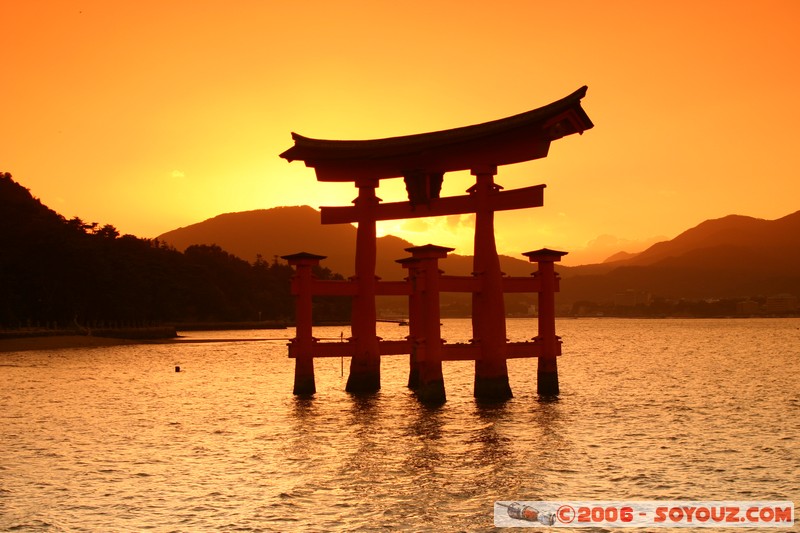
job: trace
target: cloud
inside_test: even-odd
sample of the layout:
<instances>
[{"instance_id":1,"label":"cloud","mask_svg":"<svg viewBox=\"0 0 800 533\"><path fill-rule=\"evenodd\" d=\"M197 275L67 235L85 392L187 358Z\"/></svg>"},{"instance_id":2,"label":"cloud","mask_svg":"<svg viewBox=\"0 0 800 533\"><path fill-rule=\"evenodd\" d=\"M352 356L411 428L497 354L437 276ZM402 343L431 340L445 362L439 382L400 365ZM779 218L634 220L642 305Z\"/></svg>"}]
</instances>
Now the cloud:
<instances>
[{"instance_id":1,"label":"cloud","mask_svg":"<svg viewBox=\"0 0 800 533\"><path fill-rule=\"evenodd\" d=\"M426 221L422 219L410 219L405 221L401 225L401 229L405 231L417 233L421 233L426 232L430 230L430 224Z\"/></svg>"},{"instance_id":2,"label":"cloud","mask_svg":"<svg viewBox=\"0 0 800 533\"><path fill-rule=\"evenodd\" d=\"M467 215L451 215L443 217L433 217L422 219L408 219L403 221L400 225L400 229L403 231L419 233L436 232L456 235L466 230L473 231L475 223L474 215L469 214Z\"/></svg>"},{"instance_id":3,"label":"cloud","mask_svg":"<svg viewBox=\"0 0 800 533\"><path fill-rule=\"evenodd\" d=\"M471 214L462 215L452 215L446 216L444 220L447 229L452 233L456 233L466 228L474 228L475 224L475 216Z\"/></svg>"},{"instance_id":4,"label":"cloud","mask_svg":"<svg viewBox=\"0 0 800 533\"><path fill-rule=\"evenodd\" d=\"M633 242L635 242L627 239L622 239L613 235L603 234L587 242L586 249L607 249L613 247L620 249Z\"/></svg>"},{"instance_id":5,"label":"cloud","mask_svg":"<svg viewBox=\"0 0 800 533\"><path fill-rule=\"evenodd\" d=\"M474 231L474 215L452 215L448 216L411 219L398 221L389 228L384 228L384 232L403 238L417 245L428 243L457 248L457 253L472 253L472 246Z\"/></svg>"},{"instance_id":6,"label":"cloud","mask_svg":"<svg viewBox=\"0 0 800 533\"><path fill-rule=\"evenodd\" d=\"M657 242L666 240L666 237L660 236L639 240L635 240L620 238L616 236L607 234L602 234L586 243L586 246L570 252L568 256L569 260L564 262L570 265L601 263L613 255L620 252L635 253L639 253Z\"/></svg>"},{"instance_id":7,"label":"cloud","mask_svg":"<svg viewBox=\"0 0 800 533\"><path fill-rule=\"evenodd\" d=\"M185 173L183 171L177 170L173 170L171 173L171 177L174 178L183 178L185 177Z\"/></svg>"}]
</instances>

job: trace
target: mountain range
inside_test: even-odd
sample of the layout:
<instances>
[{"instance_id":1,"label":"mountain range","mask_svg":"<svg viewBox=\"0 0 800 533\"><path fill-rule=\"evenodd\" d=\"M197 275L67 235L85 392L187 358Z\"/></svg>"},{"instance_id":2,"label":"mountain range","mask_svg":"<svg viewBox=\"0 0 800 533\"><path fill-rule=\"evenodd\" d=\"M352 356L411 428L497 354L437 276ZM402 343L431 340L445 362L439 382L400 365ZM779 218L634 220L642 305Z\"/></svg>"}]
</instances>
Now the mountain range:
<instances>
[{"instance_id":1,"label":"mountain range","mask_svg":"<svg viewBox=\"0 0 800 533\"><path fill-rule=\"evenodd\" d=\"M767 220L738 215L705 221L670 240L660 242L637 254L620 253L599 264L557 268L563 280L559 300L563 305L585 300L597 302L610 301L620 292L635 291L670 299L741 298L788 293L800 296L800 211L775 220ZM181 250L192 244L214 244L239 257L253 262L258 255L268 260L275 256L304 251L327 256L322 265L345 276L352 275L356 228L350 225L321 225L319 212L308 206L294 206L225 214L162 234L157 239ZM414 245L395 236L384 236L377 239L378 258L376 272L383 279L401 279L405 273L394 261L409 255L404 249ZM449 275L468 275L472 270L472 257L452 253L442 264L442 269ZM529 276L536 267L524 260L501 255L502 270L512 276Z\"/></svg>"},{"instance_id":2,"label":"mountain range","mask_svg":"<svg viewBox=\"0 0 800 533\"><path fill-rule=\"evenodd\" d=\"M165 242L180 250L192 244L216 244L231 253L249 261L254 261L259 255L268 261L274 257L304 251L326 256L321 265L345 276L353 276L356 228L349 224L321 225L319 211L307 206L292 206L223 214L202 222L167 232L157 237L159 241ZM406 273L395 260L410 256L405 249L416 245L395 236L388 235L377 239L378 254L376 268L377 275L386 280L402 280ZM469 275L472 271L472 257L452 253L441 265L443 270L452 275ZM506 274L518 276L530 275L536 268L526 260L502 256L501 264Z\"/></svg>"},{"instance_id":3,"label":"mountain range","mask_svg":"<svg viewBox=\"0 0 800 533\"><path fill-rule=\"evenodd\" d=\"M718 219L708 220L668 241L661 242L632 257L596 265L574 267L562 275L570 281L562 285L563 298L568 299L605 300L622 291L637 291L646 292L670 299L740 298L758 296L769 296L781 293L800 295L800 211L775 220L767 220L738 215L731 215Z\"/></svg>"}]
</instances>

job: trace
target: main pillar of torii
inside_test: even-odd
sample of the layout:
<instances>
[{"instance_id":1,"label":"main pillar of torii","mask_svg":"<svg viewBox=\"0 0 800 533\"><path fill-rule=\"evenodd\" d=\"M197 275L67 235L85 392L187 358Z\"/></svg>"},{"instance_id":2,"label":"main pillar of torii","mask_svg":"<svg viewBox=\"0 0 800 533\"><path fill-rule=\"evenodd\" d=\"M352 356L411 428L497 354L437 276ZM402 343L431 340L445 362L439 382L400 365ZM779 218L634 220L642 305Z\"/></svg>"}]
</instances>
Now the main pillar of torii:
<instances>
[{"instance_id":1,"label":"main pillar of torii","mask_svg":"<svg viewBox=\"0 0 800 533\"><path fill-rule=\"evenodd\" d=\"M476 361L474 394L479 399L500 400L511 397L506 364L506 334L501 271L495 243L493 218L495 211L543 206L543 184L504 192L494 181L498 167L547 157L551 141L594 127L580 104L588 88L583 87L566 97L534 110L491 122L429 133L373 140L314 140L292 132L295 145L280 155L289 161L301 160L314 169L318 180L328 182L353 182L359 192L351 207L321 207L322 224L357 223L355 278L358 289L354 299L352 323L352 340L354 348L346 390L353 392L371 392L380 389L380 363L379 340L376 334L376 221L472 213L476 214L474 261L474 275L480 279L480 289L473 295L473 340L480 348L480 356ZM440 198L440 192L445 172L468 170L477 178L468 195ZM380 179L404 178L409 201L382 203L376 193Z\"/></svg>"}]
</instances>

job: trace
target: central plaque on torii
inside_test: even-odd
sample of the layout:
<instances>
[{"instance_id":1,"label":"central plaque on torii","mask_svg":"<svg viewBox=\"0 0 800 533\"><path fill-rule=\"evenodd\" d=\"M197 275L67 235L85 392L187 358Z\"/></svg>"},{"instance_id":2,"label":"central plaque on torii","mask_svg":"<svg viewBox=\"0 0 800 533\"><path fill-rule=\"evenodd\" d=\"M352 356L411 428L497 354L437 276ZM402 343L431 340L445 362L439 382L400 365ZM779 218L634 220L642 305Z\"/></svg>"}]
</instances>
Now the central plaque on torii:
<instances>
[{"instance_id":1,"label":"central plaque on torii","mask_svg":"<svg viewBox=\"0 0 800 533\"><path fill-rule=\"evenodd\" d=\"M491 122L435 132L374 140L325 140L309 138L293 133L294 145L280 155L291 162L298 160L313 168L319 181L334 182L353 182L359 192L351 207L321 207L322 224L357 223L357 235L353 299L351 367L346 389L351 392L371 392L380 389L380 343L376 333L376 297L379 283L375 275L376 257L376 221L472 213L476 214L474 244L474 275L477 281L473 294L473 344L477 347L474 395L480 399L501 400L511 397L506 361L508 355L503 294L504 279L496 249L493 212L542 206L544 184L507 191L493 181L498 167L546 157L551 141L592 128L593 124L580 104L588 88L583 87L568 96L543 107ZM440 191L446 172L469 170L477 179L466 195L441 198ZM381 179L404 178L409 201L384 203L375 195ZM539 389L559 391L554 354L551 361L539 354ZM546 261L558 260L560 252L545 250ZM292 257L298 261L308 260L298 255Z\"/></svg>"}]
</instances>

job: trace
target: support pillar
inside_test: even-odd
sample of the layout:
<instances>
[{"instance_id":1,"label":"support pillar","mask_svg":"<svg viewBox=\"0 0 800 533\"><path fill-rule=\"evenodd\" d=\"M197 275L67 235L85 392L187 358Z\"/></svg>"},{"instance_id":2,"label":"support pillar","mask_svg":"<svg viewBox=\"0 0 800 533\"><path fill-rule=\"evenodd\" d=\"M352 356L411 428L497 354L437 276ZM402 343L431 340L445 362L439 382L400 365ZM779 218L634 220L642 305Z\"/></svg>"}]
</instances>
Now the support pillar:
<instances>
[{"instance_id":1,"label":"support pillar","mask_svg":"<svg viewBox=\"0 0 800 533\"><path fill-rule=\"evenodd\" d=\"M505 313L502 286L502 273L497 252L494 233L494 212L491 207L491 195L503 187L494 183L495 166L472 170L472 174L476 177L476 183L467 191L476 198L476 212L474 246L474 275L483 277L482 290L473 294L472 312L473 340L480 345L480 358L476 361L475 370L474 396L479 400L492 401L503 401L513 396L509 385L505 351L506 337Z\"/></svg>"},{"instance_id":2,"label":"support pillar","mask_svg":"<svg viewBox=\"0 0 800 533\"><path fill-rule=\"evenodd\" d=\"M375 209L380 201L375 192L378 185L378 180L360 180L355 182L359 192L354 204L358 211L358 223L356 241L355 280L359 290L353 300L351 328L355 351L351 359L350 372L345 390L352 393L370 393L380 389L380 360L378 339L376 331L376 304L375 300L377 284L376 273L376 218Z\"/></svg>"},{"instance_id":3,"label":"support pillar","mask_svg":"<svg viewBox=\"0 0 800 533\"><path fill-rule=\"evenodd\" d=\"M312 268L326 257L302 252L297 254L282 256L290 265L295 267L295 275L292 281L292 289L295 299L295 338L290 341L294 344L295 364L295 369L293 393L297 395L310 395L316 393L313 357L313 348L314 340L312 334L313 317L312 286L313 279Z\"/></svg>"},{"instance_id":4,"label":"support pillar","mask_svg":"<svg viewBox=\"0 0 800 533\"><path fill-rule=\"evenodd\" d=\"M442 371L442 341L441 337L439 288L440 272L438 268L438 260L446 257L453 249L428 244L424 246L412 247L407 249L418 262L417 291L420 300L419 309L421 310L420 323L416 331L421 334L423 338L417 337L416 341L421 341L424 346L424 358L419 361L419 377L417 395L421 402L432 404L440 404L446 402L446 396Z\"/></svg>"},{"instance_id":5,"label":"support pillar","mask_svg":"<svg viewBox=\"0 0 800 533\"><path fill-rule=\"evenodd\" d=\"M555 325L555 293L557 289L558 274L554 271L554 262L558 261L567 253L546 249L524 253L530 261L538 263L538 270L534 275L540 279L540 289L538 295L538 336L533 340L541 345L537 366L537 391L540 396L557 396L559 392L559 384L557 362L560 339L556 334Z\"/></svg>"},{"instance_id":6,"label":"support pillar","mask_svg":"<svg viewBox=\"0 0 800 533\"><path fill-rule=\"evenodd\" d=\"M423 313L421 293L422 282L419 276L419 265L420 259L412 257L397 260L408 272L407 281L411 286L411 292L408 299L408 313L409 311L408 323L409 333L407 337L411 344L411 352L409 356L409 367L408 388L415 390L419 387L419 353L420 347L418 340L423 336L420 331Z\"/></svg>"}]
</instances>

